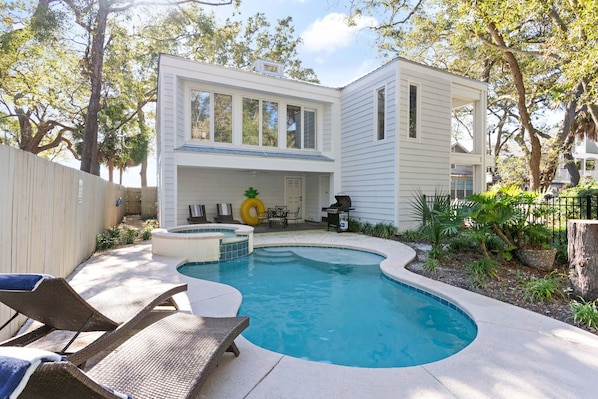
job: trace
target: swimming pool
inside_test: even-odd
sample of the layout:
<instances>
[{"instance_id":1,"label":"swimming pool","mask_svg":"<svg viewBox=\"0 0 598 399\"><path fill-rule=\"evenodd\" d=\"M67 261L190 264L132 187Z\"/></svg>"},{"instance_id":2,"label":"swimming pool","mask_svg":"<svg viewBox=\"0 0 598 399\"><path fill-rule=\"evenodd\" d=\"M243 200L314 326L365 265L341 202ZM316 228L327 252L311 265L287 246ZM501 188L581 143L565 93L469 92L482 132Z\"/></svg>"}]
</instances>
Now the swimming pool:
<instances>
[{"instance_id":1,"label":"swimming pool","mask_svg":"<svg viewBox=\"0 0 598 399\"><path fill-rule=\"evenodd\" d=\"M379 267L382 257L368 252L345 249L313 247L270 247L255 249L253 255L233 261L213 264L187 264L178 269L185 275L228 284L236 288L244 295L239 314L251 316L251 325L243 334L250 342L273 351L304 359L341 365L373 368L413 366L443 359L463 349L476 337L477 329L472 320L461 310L432 295L428 295L383 276Z\"/></svg>"}]
</instances>

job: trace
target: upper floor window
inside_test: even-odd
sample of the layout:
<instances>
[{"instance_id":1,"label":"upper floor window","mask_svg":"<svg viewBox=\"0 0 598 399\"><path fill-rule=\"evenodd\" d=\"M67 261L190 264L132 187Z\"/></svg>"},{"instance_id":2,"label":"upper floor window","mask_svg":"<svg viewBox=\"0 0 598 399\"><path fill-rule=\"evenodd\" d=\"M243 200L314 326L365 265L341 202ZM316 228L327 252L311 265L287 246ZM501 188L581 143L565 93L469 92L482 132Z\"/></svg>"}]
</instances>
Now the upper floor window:
<instances>
[{"instance_id":1,"label":"upper floor window","mask_svg":"<svg viewBox=\"0 0 598 399\"><path fill-rule=\"evenodd\" d=\"M230 95L198 90L191 90L191 138L203 141L210 141L232 143L232 96Z\"/></svg>"},{"instance_id":2,"label":"upper floor window","mask_svg":"<svg viewBox=\"0 0 598 399\"><path fill-rule=\"evenodd\" d=\"M312 109L303 108L299 106L291 105L287 105L287 148L308 149L316 149L316 111Z\"/></svg>"},{"instance_id":3,"label":"upper floor window","mask_svg":"<svg viewBox=\"0 0 598 399\"><path fill-rule=\"evenodd\" d=\"M418 86L411 84L409 86L409 138L418 138Z\"/></svg>"},{"instance_id":4,"label":"upper floor window","mask_svg":"<svg viewBox=\"0 0 598 399\"><path fill-rule=\"evenodd\" d=\"M278 147L278 103L270 101L266 101L249 98L243 98L242 144L267 146Z\"/></svg>"},{"instance_id":5,"label":"upper floor window","mask_svg":"<svg viewBox=\"0 0 598 399\"><path fill-rule=\"evenodd\" d=\"M386 96L385 92L385 88L379 88L376 92L376 140L384 140L385 136L385 100Z\"/></svg>"}]
</instances>

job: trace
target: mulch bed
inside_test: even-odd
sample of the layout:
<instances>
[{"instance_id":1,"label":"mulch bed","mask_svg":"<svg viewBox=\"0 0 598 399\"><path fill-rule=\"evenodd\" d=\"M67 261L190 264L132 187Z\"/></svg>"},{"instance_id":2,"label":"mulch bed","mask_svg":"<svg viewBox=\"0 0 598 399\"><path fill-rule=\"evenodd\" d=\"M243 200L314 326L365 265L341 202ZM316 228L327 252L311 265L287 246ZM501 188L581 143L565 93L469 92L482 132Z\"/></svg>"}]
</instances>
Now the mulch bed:
<instances>
[{"instance_id":1,"label":"mulch bed","mask_svg":"<svg viewBox=\"0 0 598 399\"><path fill-rule=\"evenodd\" d=\"M406 267L407 269L417 274L474 292L562 321L598 335L597 329L583 325L576 324L569 306L570 299L569 290L569 282L567 275L566 265L558 265L559 281L563 296L556 296L543 302L531 300L526 294L522 282L528 281L532 278L540 279L546 276L546 272L526 266L515 260L503 261L497 269L497 277L488 279L482 287L476 286L472 281L464 265L468 262L480 259L480 255L475 253L461 252L457 255L449 254L443 257L435 271L430 271L423 266L427 259L427 246L411 242L403 242L416 250L417 254L416 260Z\"/></svg>"}]
</instances>

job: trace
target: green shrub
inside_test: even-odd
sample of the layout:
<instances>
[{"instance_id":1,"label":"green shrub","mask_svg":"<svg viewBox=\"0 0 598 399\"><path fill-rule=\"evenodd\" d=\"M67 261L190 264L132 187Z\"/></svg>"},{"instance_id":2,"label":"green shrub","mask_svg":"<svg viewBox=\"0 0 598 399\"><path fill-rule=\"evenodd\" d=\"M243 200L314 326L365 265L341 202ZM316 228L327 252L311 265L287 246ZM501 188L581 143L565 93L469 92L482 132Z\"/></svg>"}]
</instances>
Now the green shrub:
<instances>
[{"instance_id":1,"label":"green shrub","mask_svg":"<svg viewBox=\"0 0 598 399\"><path fill-rule=\"evenodd\" d=\"M524 293L525 297L533 302L551 300L555 297L558 296L562 298L564 297L559 280L559 275L553 272L542 278L535 278L533 277L528 281L523 282Z\"/></svg>"},{"instance_id":2,"label":"green shrub","mask_svg":"<svg viewBox=\"0 0 598 399\"><path fill-rule=\"evenodd\" d=\"M100 251L108 249L115 247L119 243L120 239L120 232L118 227L113 227L108 229L104 232L96 236L96 250Z\"/></svg>"},{"instance_id":3,"label":"green shrub","mask_svg":"<svg viewBox=\"0 0 598 399\"><path fill-rule=\"evenodd\" d=\"M473 251L478 249L478 245L476 241L472 239L470 235L465 231L455 236L450 238L447 243L450 251L458 253L458 252L469 251Z\"/></svg>"},{"instance_id":4,"label":"green shrub","mask_svg":"<svg viewBox=\"0 0 598 399\"><path fill-rule=\"evenodd\" d=\"M407 241L421 241L423 238L422 234L419 231L415 230L405 230L407 231L398 232L396 235L402 239L406 240Z\"/></svg>"},{"instance_id":5,"label":"green shrub","mask_svg":"<svg viewBox=\"0 0 598 399\"><path fill-rule=\"evenodd\" d=\"M158 227L158 223L157 220L153 219L149 219L144 222L144 225L140 235L141 239L145 241L151 239L152 235L151 234L152 230L156 229Z\"/></svg>"},{"instance_id":6,"label":"green shrub","mask_svg":"<svg viewBox=\"0 0 598 399\"><path fill-rule=\"evenodd\" d=\"M497 278L497 270L496 261L490 258L484 258L477 261L466 263L466 268L467 268L469 277L476 286L481 287L485 286L488 278Z\"/></svg>"},{"instance_id":7,"label":"green shrub","mask_svg":"<svg viewBox=\"0 0 598 399\"><path fill-rule=\"evenodd\" d=\"M426 270L430 272L436 272L439 265L439 263L437 259L433 258L429 258L425 263L424 261L423 268Z\"/></svg>"},{"instance_id":8,"label":"green shrub","mask_svg":"<svg viewBox=\"0 0 598 399\"><path fill-rule=\"evenodd\" d=\"M374 226L373 231L373 235L376 237L387 239L394 237L396 233L396 229L392 224L378 223Z\"/></svg>"},{"instance_id":9,"label":"green shrub","mask_svg":"<svg viewBox=\"0 0 598 399\"><path fill-rule=\"evenodd\" d=\"M361 232L366 235L373 236L374 234L374 225L368 222L364 222L361 227Z\"/></svg>"},{"instance_id":10,"label":"green shrub","mask_svg":"<svg viewBox=\"0 0 598 399\"><path fill-rule=\"evenodd\" d=\"M121 225L120 230L120 243L124 245L130 244L134 243L137 237L137 231L128 227L124 225Z\"/></svg>"},{"instance_id":11,"label":"green shrub","mask_svg":"<svg viewBox=\"0 0 598 399\"><path fill-rule=\"evenodd\" d=\"M362 231L362 223L357 219L351 219L350 217L349 222L349 231L352 232L358 233Z\"/></svg>"},{"instance_id":12,"label":"green shrub","mask_svg":"<svg viewBox=\"0 0 598 399\"><path fill-rule=\"evenodd\" d=\"M587 302L581 298L581 302L576 300L572 300L569 304L570 309L573 314L575 323L583 324L589 327L598 328L598 316L597 301L591 301Z\"/></svg>"}]
</instances>

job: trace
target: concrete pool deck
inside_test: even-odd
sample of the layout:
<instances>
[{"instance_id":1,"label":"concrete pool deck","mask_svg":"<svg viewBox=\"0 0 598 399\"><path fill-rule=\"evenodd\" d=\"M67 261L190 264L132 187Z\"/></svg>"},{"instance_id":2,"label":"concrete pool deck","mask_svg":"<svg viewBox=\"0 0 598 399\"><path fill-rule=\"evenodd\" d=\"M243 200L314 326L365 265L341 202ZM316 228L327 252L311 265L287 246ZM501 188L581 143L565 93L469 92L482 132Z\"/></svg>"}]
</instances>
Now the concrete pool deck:
<instances>
[{"instance_id":1,"label":"concrete pool deck","mask_svg":"<svg viewBox=\"0 0 598 399\"><path fill-rule=\"evenodd\" d=\"M254 246L296 244L346 246L374 251L387 257L381 266L384 272L402 281L450 300L468 313L478 325L478 336L468 347L449 358L420 366L384 369L353 368L305 361L265 350L240 337L236 341L241 353L238 358L226 354L203 388L200 397L214 399L368 398L384 399L409 398L481 398L594 398L598 373L598 336L550 318L409 272L403 268L416 256L412 249L398 242L349 233L328 232L321 230L299 231L286 230L254 235ZM151 252L151 244L142 244L99 253L80 266L70 278L73 285L99 288L117 286L125 280L157 279L168 282L183 282L188 284L188 291L176 297L182 309L204 316L235 316L242 297L233 287L187 277L175 270L185 260L154 256Z\"/></svg>"}]
</instances>

